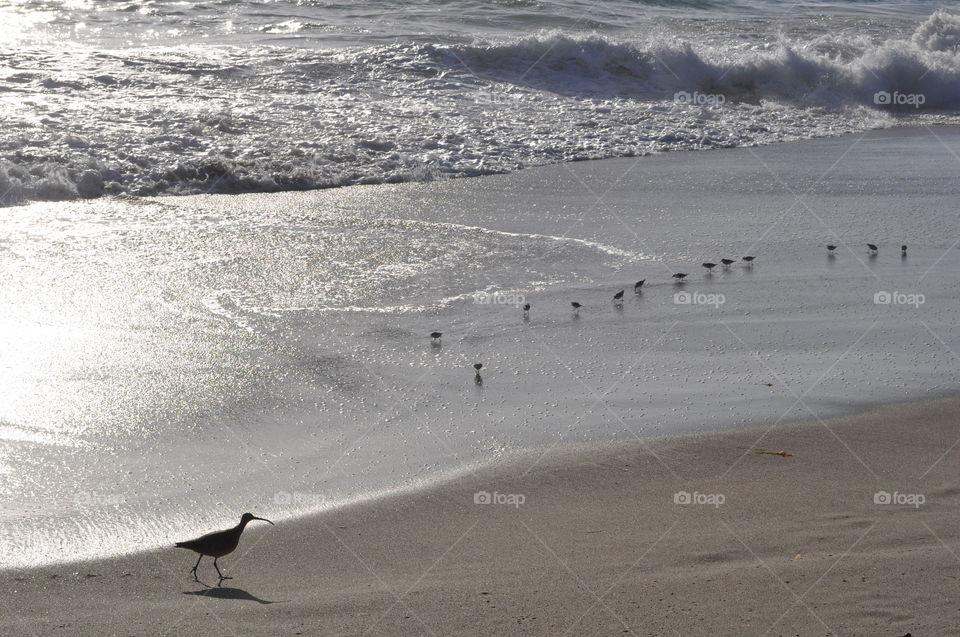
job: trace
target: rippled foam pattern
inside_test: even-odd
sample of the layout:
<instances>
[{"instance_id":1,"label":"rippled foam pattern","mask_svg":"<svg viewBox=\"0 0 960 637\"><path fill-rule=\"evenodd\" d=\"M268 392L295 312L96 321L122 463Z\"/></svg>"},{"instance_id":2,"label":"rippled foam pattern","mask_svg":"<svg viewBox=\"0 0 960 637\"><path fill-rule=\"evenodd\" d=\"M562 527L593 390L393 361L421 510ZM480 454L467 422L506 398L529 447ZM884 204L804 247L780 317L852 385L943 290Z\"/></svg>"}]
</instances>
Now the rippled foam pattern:
<instances>
[{"instance_id":1,"label":"rippled foam pattern","mask_svg":"<svg viewBox=\"0 0 960 637\"><path fill-rule=\"evenodd\" d=\"M37 0L0 8L3 42L0 52L0 204L120 194L139 195L275 191L488 174L568 160L635 155L665 150L728 147L837 134L901 122L955 121L960 103L960 18L927 2L863 3L700 2L508 2L367 2L348 7L316 1L292 3L64 2Z\"/></svg>"}]
</instances>

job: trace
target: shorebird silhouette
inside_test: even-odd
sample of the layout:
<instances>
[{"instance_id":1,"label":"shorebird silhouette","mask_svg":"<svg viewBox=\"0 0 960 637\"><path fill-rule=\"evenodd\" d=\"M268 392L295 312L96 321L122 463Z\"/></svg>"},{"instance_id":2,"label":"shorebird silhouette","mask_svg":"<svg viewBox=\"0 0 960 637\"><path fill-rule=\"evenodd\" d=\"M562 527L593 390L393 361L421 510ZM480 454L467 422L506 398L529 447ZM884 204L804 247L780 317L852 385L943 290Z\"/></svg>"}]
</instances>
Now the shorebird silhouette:
<instances>
[{"instance_id":1,"label":"shorebird silhouette","mask_svg":"<svg viewBox=\"0 0 960 637\"><path fill-rule=\"evenodd\" d=\"M577 314L582 306L583 305L578 302L571 302L571 306L573 310L574 314Z\"/></svg>"},{"instance_id":2,"label":"shorebird silhouette","mask_svg":"<svg viewBox=\"0 0 960 637\"><path fill-rule=\"evenodd\" d=\"M176 547L191 550L200 554L196 564L190 571L198 582L197 569L203 556L209 556L214 557L214 565L221 582L225 579L231 579L220 572L217 563L218 558L229 554L235 550L245 526L252 520L259 520L274 525L271 521L255 516L250 513L243 513L239 524L232 528L207 534L192 540L175 543Z\"/></svg>"},{"instance_id":3,"label":"shorebird silhouette","mask_svg":"<svg viewBox=\"0 0 960 637\"><path fill-rule=\"evenodd\" d=\"M708 271L712 272L712 270L717 264L710 262L704 262L703 264L702 262L702 267L706 268Z\"/></svg>"},{"instance_id":4,"label":"shorebird silhouette","mask_svg":"<svg viewBox=\"0 0 960 637\"><path fill-rule=\"evenodd\" d=\"M832 253L836 250L837 246L835 245L829 245L829 244L826 246L829 252Z\"/></svg>"},{"instance_id":5,"label":"shorebird silhouette","mask_svg":"<svg viewBox=\"0 0 960 637\"><path fill-rule=\"evenodd\" d=\"M747 263L750 264L755 260L755 256L745 256L741 258L743 259L742 260Z\"/></svg>"},{"instance_id":6,"label":"shorebird silhouette","mask_svg":"<svg viewBox=\"0 0 960 637\"><path fill-rule=\"evenodd\" d=\"M473 366L476 371L475 376L475 383L478 387L483 385L483 380L480 371L483 367L483 363L475 363Z\"/></svg>"},{"instance_id":7,"label":"shorebird silhouette","mask_svg":"<svg viewBox=\"0 0 960 637\"><path fill-rule=\"evenodd\" d=\"M906 246L905 244L901 246L901 254L902 256L906 256L907 252L907 244Z\"/></svg>"},{"instance_id":8,"label":"shorebird silhouette","mask_svg":"<svg viewBox=\"0 0 960 637\"><path fill-rule=\"evenodd\" d=\"M635 293L641 293L641 290L645 282L645 278L644 280L640 280L635 284L634 289Z\"/></svg>"},{"instance_id":9,"label":"shorebird silhouette","mask_svg":"<svg viewBox=\"0 0 960 637\"><path fill-rule=\"evenodd\" d=\"M721 262L726 269L728 267L735 262L734 260L726 258L722 258L724 259L721 259Z\"/></svg>"},{"instance_id":10,"label":"shorebird silhouette","mask_svg":"<svg viewBox=\"0 0 960 637\"><path fill-rule=\"evenodd\" d=\"M678 283L683 282L683 279L689 275L686 273L676 273L672 275L672 278L676 279Z\"/></svg>"},{"instance_id":11,"label":"shorebird silhouette","mask_svg":"<svg viewBox=\"0 0 960 637\"><path fill-rule=\"evenodd\" d=\"M440 332L435 331L430 334L431 338L434 342L436 344L442 343L441 342L442 333Z\"/></svg>"},{"instance_id":12,"label":"shorebird silhouette","mask_svg":"<svg viewBox=\"0 0 960 637\"><path fill-rule=\"evenodd\" d=\"M529 303L525 303L522 308L524 318L529 318L529 313L531 306Z\"/></svg>"},{"instance_id":13,"label":"shorebird silhouette","mask_svg":"<svg viewBox=\"0 0 960 637\"><path fill-rule=\"evenodd\" d=\"M622 305L623 295L624 297L625 290L621 290L615 294L613 298L613 303L616 305Z\"/></svg>"},{"instance_id":14,"label":"shorebird silhouette","mask_svg":"<svg viewBox=\"0 0 960 637\"><path fill-rule=\"evenodd\" d=\"M878 252L878 246L874 244L870 243L867 244L867 245L869 249L873 254L877 254Z\"/></svg>"}]
</instances>

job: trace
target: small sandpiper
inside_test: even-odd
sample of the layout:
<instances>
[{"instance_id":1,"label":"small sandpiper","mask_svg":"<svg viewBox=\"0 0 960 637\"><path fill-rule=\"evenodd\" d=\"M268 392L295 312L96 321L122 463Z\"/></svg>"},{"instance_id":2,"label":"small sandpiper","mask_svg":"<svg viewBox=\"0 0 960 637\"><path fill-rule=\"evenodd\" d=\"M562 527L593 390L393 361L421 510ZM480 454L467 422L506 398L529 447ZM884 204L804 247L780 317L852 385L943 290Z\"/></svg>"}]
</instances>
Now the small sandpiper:
<instances>
[{"instance_id":1,"label":"small sandpiper","mask_svg":"<svg viewBox=\"0 0 960 637\"><path fill-rule=\"evenodd\" d=\"M434 344L440 344L441 342L442 333L437 331L435 331L430 334L432 341L433 339Z\"/></svg>"},{"instance_id":2,"label":"small sandpiper","mask_svg":"<svg viewBox=\"0 0 960 637\"><path fill-rule=\"evenodd\" d=\"M529 303L525 303L522 307L523 313L524 318L529 318L529 313L531 306Z\"/></svg>"},{"instance_id":3,"label":"small sandpiper","mask_svg":"<svg viewBox=\"0 0 960 637\"><path fill-rule=\"evenodd\" d=\"M878 252L878 246L874 244L870 243L867 244L868 248L872 254L877 254Z\"/></svg>"},{"instance_id":4,"label":"small sandpiper","mask_svg":"<svg viewBox=\"0 0 960 637\"><path fill-rule=\"evenodd\" d=\"M645 282L645 278L644 280L640 280L636 283L635 284L634 289L635 293L641 293L641 290Z\"/></svg>"},{"instance_id":5,"label":"small sandpiper","mask_svg":"<svg viewBox=\"0 0 960 637\"><path fill-rule=\"evenodd\" d=\"M832 254L836 250L837 246L835 245L830 245L828 244L827 246L828 252Z\"/></svg>"},{"instance_id":6,"label":"small sandpiper","mask_svg":"<svg viewBox=\"0 0 960 637\"><path fill-rule=\"evenodd\" d=\"M708 271L712 272L713 268L717 265L716 263L708 262L704 262L703 264L702 262L702 267L706 268Z\"/></svg>"},{"instance_id":7,"label":"small sandpiper","mask_svg":"<svg viewBox=\"0 0 960 637\"><path fill-rule=\"evenodd\" d=\"M722 258L724 259L721 259L721 263L724 267L725 268L729 268L729 266L735 262L734 260L726 258Z\"/></svg>"},{"instance_id":8,"label":"small sandpiper","mask_svg":"<svg viewBox=\"0 0 960 637\"><path fill-rule=\"evenodd\" d=\"M678 283L680 283L689 275L686 273L676 273L672 275L672 278L676 279Z\"/></svg>"},{"instance_id":9,"label":"small sandpiper","mask_svg":"<svg viewBox=\"0 0 960 637\"><path fill-rule=\"evenodd\" d=\"M905 244L901 246L901 254L902 256L906 256L907 254L907 244L906 246Z\"/></svg>"},{"instance_id":10,"label":"small sandpiper","mask_svg":"<svg viewBox=\"0 0 960 637\"><path fill-rule=\"evenodd\" d=\"M750 265L752 265L752 263L755 259L755 257L753 256L745 256L741 259L745 262Z\"/></svg>"},{"instance_id":11,"label":"small sandpiper","mask_svg":"<svg viewBox=\"0 0 960 637\"><path fill-rule=\"evenodd\" d=\"M613 298L613 303L618 306L622 306L623 302L624 290L621 290L615 294Z\"/></svg>"},{"instance_id":12,"label":"small sandpiper","mask_svg":"<svg viewBox=\"0 0 960 637\"><path fill-rule=\"evenodd\" d=\"M575 315L577 315L579 311L582 306L583 305L578 302L571 302L571 306Z\"/></svg>"}]
</instances>

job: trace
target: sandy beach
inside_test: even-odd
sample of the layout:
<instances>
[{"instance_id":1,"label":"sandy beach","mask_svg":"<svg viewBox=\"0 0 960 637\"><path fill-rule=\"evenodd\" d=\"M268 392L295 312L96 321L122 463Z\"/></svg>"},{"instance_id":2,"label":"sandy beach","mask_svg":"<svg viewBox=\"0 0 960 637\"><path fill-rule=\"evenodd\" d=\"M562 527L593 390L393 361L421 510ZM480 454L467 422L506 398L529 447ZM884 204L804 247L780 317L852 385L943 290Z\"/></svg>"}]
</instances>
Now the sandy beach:
<instances>
[{"instance_id":1,"label":"sandy beach","mask_svg":"<svg viewBox=\"0 0 960 637\"><path fill-rule=\"evenodd\" d=\"M272 527L249 528L237 552L220 563L231 579L218 588L210 561L201 564L202 585L188 575L193 555L173 548L114 559L3 574L2 635L781 635L954 635L960 618L960 531L956 512L960 497L957 475L960 397L894 406L828 421L521 455L493 470L482 470L438 486ZM751 453L744 447L788 452L789 456ZM474 502L484 491L491 495L489 504Z\"/></svg>"},{"instance_id":2,"label":"sandy beach","mask_svg":"<svg viewBox=\"0 0 960 637\"><path fill-rule=\"evenodd\" d=\"M960 634L960 417L960 180L960 13L936 0L550 0L294 0L124 1L21 0L0 7L0 636L457 636L704 635L921 637Z\"/></svg>"}]
</instances>

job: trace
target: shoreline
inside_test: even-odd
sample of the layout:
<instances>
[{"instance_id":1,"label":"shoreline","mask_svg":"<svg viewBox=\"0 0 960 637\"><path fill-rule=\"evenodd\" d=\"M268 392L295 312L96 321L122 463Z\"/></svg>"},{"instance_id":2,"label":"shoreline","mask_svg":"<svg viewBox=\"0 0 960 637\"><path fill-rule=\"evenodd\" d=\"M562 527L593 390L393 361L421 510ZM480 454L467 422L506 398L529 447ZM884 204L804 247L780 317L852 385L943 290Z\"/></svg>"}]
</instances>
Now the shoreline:
<instances>
[{"instance_id":1,"label":"shoreline","mask_svg":"<svg viewBox=\"0 0 960 637\"><path fill-rule=\"evenodd\" d=\"M469 181L474 179L513 175L533 170L576 164L629 160L669 155L770 147L825 140L835 140L885 131L934 128L956 128L960 125L954 122L926 121L911 123L898 121L889 125L869 127L859 130L842 132L835 134L826 133L800 138L792 138L735 146L718 145L702 148L672 148L648 151L638 154L564 160L538 164L525 165L514 170L465 174L451 174L441 173L428 179L416 179L370 183L350 183L304 188L280 188L273 190L245 190L230 192L165 193L152 195L116 194L104 193L95 197L77 197L66 199L31 199L8 204L0 204L0 209L24 207L41 204L96 202L115 200L134 203L151 201L161 203L165 200L212 196L223 197L321 193L346 189Z\"/></svg>"},{"instance_id":2,"label":"shoreline","mask_svg":"<svg viewBox=\"0 0 960 637\"><path fill-rule=\"evenodd\" d=\"M795 391L823 418L888 404L949 395L957 390L955 253L949 206L957 193L943 146L928 133L902 128L848 140L721 153L584 163L469 181L304 194L191 197L135 206L113 202L58 206L58 219L84 249L73 259L38 259L32 279L77 281L61 292L84 299L82 282L146 267L147 295L142 277L122 278L108 300L123 318L91 308L92 321L74 317L71 325L97 343L110 342L127 370L148 370L164 381L147 395L158 410L185 391L195 405L240 401L238 413L215 409L199 421L168 411L173 427L147 422L154 437L124 435L127 420L150 412L124 388L143 374L101 378L98 359L87 356L84 370L63 366L63 384L86 377L91 392L70 395L77 409L102 410L107 395L116 400L117 428L76 429L78 424L49 413L50 442L8 442L9 453L37 456L22 477L10 473L4 565L26 569L53 553L75 559L136 552L224 526L218 511L253 511L267 518L296 519L325 507L408 490L420 492L472 468L560 443L580 452L598 440L671 439L678 434L811 418L795 401ZM460 271L427 266L424 276L395 278L414 300L449 290L499 289L558 277L563 282L529 294L534 314L525 322L516 308L464 302L433 312L320 318L310 297L287 283L310 271L283 257L270 262L281 279L247 280L247 267L281 244L306 254L344 230L358 242L398 249L396 236L426 240L416 245L481 267ZM757 268L736 267L715 276L693 275L688 290L729 300L715 307L679 304L669 274L720 255L759 254ZM170 360L181 340L144 339L144 334L192 333L188 342L222 344L214 362L244 360L273 370L252 395L228 380L237 367L206 368L206 349L187 346L187 358ZM83 270L89 233L107 238L125 234L121 260ZM122 451L116 464L74 462L70 442L84 434ZM26 243L45 251L46 207L9 216ZM924 292L932 301L923 307L879 307L874 294L880 289ZM45 365L44 353L61 351L45 335L28 333L32 340L11 344ZM821 184L806 200L818 215L781 215L796 203L792 194ZM45 423L35 401L21 394L18 424ZM832 260L820 245L832 227L851 249ZM644 295L628 294L623 308L610 307L611 294L649 276ZM860 258L864 229L884 248L881 258ZM238 277L241 288L224 290L209 278L210 263L227 278ZM51 483L39 470L58 455L66 472ZM153 257L159 250L169 261L193 264L171 276ZM211 253L196 235L233 238ZM824 163L844 159L836 176L820 184ZM474 361L485 363L483 391L472 382ZM586 304L582 320L573 320L568 306L573 298ZM904 239L912 246L909 260L889 251ZM442 349L425 338L432 328L446 332ZM327 275L317 275L303 288L327 286ZM237 424L239 447L222 446ZM299 503L276 499L279 494L307 494ZM95 325L118 327L107 342ZM13 368L13 388L30 370ZM146 301L142 307L122 302L130 294ZM597 206L593 192L606 192L605 207ZM505 255L510 268L490 272ZM859 188L850 189L850 175L859 175ZM601 409L593 391L606 391ZM531 257L540 271L525 271Z\"/></svg>"},{"instance_id":3,"label":"shoreline","mask_svg":"<svg viewBox=\"0 0 960 637\"><path fill-rule=\"evenodd\" d=\"M948 398L890 405L827 421L759 428L663 437L652 443L633 442L547 450L537 462L522 457L426 488L247 531L237 552L220 564L233 577L220 588L196 586L186 572L194 561L185 551L170 549L78 563L0 573L7 594L3 633L34 625L40 633L73 634L169 634L172 621L183 634L373 634L676 634L902 634L948 635L958 620L960 530L956 525L960 491L955 471L960 454L959 395ZM923 503L875 504L877 492L897 497L922 496ZM476 492L518 497L484 507L473 503ZM740 448L756 446L791 453L789 457L750 453ZM212 585L209 559L201 565L202 580ZM689 493L693 504L674 503L679 492Z\"/></svg>"}]
</instances>

